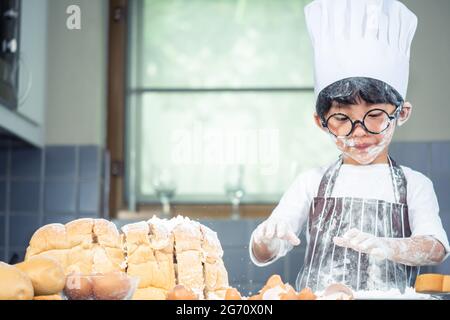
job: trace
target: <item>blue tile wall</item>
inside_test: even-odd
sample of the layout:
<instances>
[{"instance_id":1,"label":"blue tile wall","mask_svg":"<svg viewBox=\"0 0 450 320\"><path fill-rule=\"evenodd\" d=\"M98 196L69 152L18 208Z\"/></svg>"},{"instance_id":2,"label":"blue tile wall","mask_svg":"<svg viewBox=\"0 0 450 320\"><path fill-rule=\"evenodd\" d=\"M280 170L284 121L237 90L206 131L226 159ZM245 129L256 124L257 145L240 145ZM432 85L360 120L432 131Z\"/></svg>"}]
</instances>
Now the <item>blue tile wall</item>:
<instances>
[{"instance_id":1,"label":"blue tile wall","mask_svg":"<svg viewBox=\"0 0 450 320\"><path fill-rule=\"evenodd\" d=\"M296 248L287 254L287 258L289 259L288 268L288 272L286 275L287 280L290 284L295 285L295 281L296 281L298 273L299 273L303 265L304 261L305 250L306 244L304 243L302 244L301 244L300 248Z\"/></svg>"},{"instance_id":2,"label":"blue tile wall","mask_svg":"<svg viewBox=\"0 0 450 320\"><path fill-rule=\"evenodd\" d=\"M26 247L14 247L9 250L7 255L5 260L11 264L14 264L20 262L24 260L26 252Z\"/></svg>"},{"instance_id":3,"label":"blue tile wall","mask_svg":"<svg viewBox=\"0 0 450 320\"><path fill-rule=\"evenodd\" d=\"M45 149L46 159L45 174L47 178L72 178L74 179L77 175L77 148L74 146L55 146L53 147L49 147Z\"/></svg>"},{"instance_id":4,"label":"blue tile wall","mask_svg":"<svg viewBox=\"0 0 450 320\"><path fill-rule=\"evenodd\" d=\"M7 167L9 151L5 149L0 149L0 178L4 178L6 176L7 172Z\"/></svg>"},{"instance_id":5,"label":"blue tile wall","mask_svg":"<svg viewBox=\"0 0 450 320\"><path fill-rule=\"evenodd\" d=\"M76 213L76 204L77 184L75 180L71 181L45 181L45 211L49 213Z\"/></svg>"},{"instance_id":6,"label":"blue tile wall","mask_svg":"<svg viewBox=\"0 0 450 320\"><path fill-rule=\"evenodd\" d=\"M217 232L222 244L227 247L242 247L242 243L248 245L249 239L250 239L251 225L252 222L248 220L233 221L221 220L201 220L204 224Z\"/></svg>"},{"instance_id":7,"label":"blue tile wall","mask_svg":"<svg viewBox=\"0 0 450 320\"><path fill-rule=\"evenodd\" d=\"M19 246L23 246L27 245L31 237L36 230L40 227L39 216L29 214L31 215L14 215L10 216L9 221L9 226L10 230L9 237L9 245L13 247Z\"/></svg>"},{"instance_id":8,"label":"blue tile wall","mask_svg":"<svg viewBox=\"0 0 450 320\"><path fill-rule=\"evenodd\" d=\"M431 178L438 198L440 209L450 213L450 146L450 142L433 142L431 145L431 165L432 167ZM450 232L450 225L448 225L447 232Z\"/></svg>"},{"instance_id":9,"label":"blue tile wall","mask_svg":"<svg viewBox=\"0 0 450 320\"><path fill-rule=\"evenodd\" d=\"M79 211L85 213L98 212L100 208L100 184L98 179L94 179L96 180L84 181L80 182L79 187Z\"/></svg>"},{"instance_id":10,"label":"blue tile wall","mask_svg":"<svg viewBox=\"0 0 450 320\"><path fill-rule=\"evenodd\" d=\"M40 179L42 170L42 158L43 154L41 149L34 149L28 148L26 149L22 148L12 151L11 166L11 177L16 178L24 178L29 179L33 178Z\"/></svg>"},{"instance_id":11,"label":"blue tile wall","mask_svg":"<svg viewBox=\"0 0 450 320\"><path fill-rule=\"evenodd\" d=\"M229 280L230 283L243 283L248 282L249 277L248 276L251 263L249 259L248 252L246 249L229 247L223 245L224 254L223 259L226 268L228 272ZM219 237L220 241L222 239Z\"/></svg>"},{"instance_id":12,"label":"blue tile wall","mask_svg":"<svg viewBox=\"0 0 450 320\"><path fill-rule=\"evenodd\" d=\"M5 212L6 210L6 200L7 196L6 189L7 185L6 184L6 180L1 180L0 178L0 212Z\"/></svg>"},{"instance_id":13,"label":"blue tile wall","mask_svg":"<svg viewBox=\"0 0 450 320\"><path fill-rule=\"evenodd\" d=\"M0 260L10 262L11 259L22 259L31 236L40 226L50 223L65 223L81 217L99 218L105 214L101 211L108 199L103 190L105 174L110 172L104 170L106 153L102 147L91 145L82 146L70 145L68 146L50 146L43 149L38 149L30 147L9 147L0 149Z\"/></svg>"},{"instance_id":14,"label":"blue tile wall","mask_svg":"<svg viewBox=\"0 0 450 320\"><path fill-rule=\"evenodd\" d=\"M432 142L431 145L431 160L432 174L435 175L444 174L448 176L450 173L450 142Z\"/></svg>"},{"instance_id":15,"label":"blue tile wall","mask_svg":"<svg viewBox=\"0 0 450 320\"><path fill-rule=\"evenodd\" d=\"M78 216L74 214L75 215L66 215L58 214L54 215L47 214L44 218L44 225L48 224L55 223L65 224L78 218Z\"/></svg>"},{"instance_id":16,"label":"blue tile wall","mask_svg":"<svg viewBox=\"0 0 450 320\"><path fill-rule=\"evenodd\" d=\"M270 276L274 274L278 274L282 276L283 281L287 281L285 269L286 267L286 263L288 263L287 259L281 258L276 261L264 267L258 267L252 264L250 272L252 276L253 281L261 283L265 283ZM247 253L248 256L248 250Z\"/></svg>"},{"instance_id":17,"label":"blue tile wall","mask_svg":"<svg viewBox=\"0 0 450 320\"><path fill-rule=\"evenodd\" d=\"M102 165L101 160L101 151L98 147L94 146L81 146L80 149L80 177L83 179L99 178L101 171L100 166Z\"/></svg>"},{"instance_id":18,"label":"blue tile wall","mask_svg":"<svg viewBox=\"0 0 450 320\"><path fill-rule=\"evenodd\" d=\"M429 176L431 171L431 143L404 142L398 143L394 142L389 146L390 154L397 163L401 165L409 167L426 175Z\"/></svg>"},{"instance_id":19,"label":"blue tile wall","mask_svg":"<svg viewBox=\"0 0 450 320\"><path fill-rule=\"evenodd\" d=\"M450 175L441 175L437 176L433 176L432 178L433 184L438 200L441 211L444 210L449 211L450 207Z\"/></svg>"},{"instance_id":20,"label":"blue tile wall","mask_svg":"<svg viewBox=\"0 0 450 320\"><path fill-rule=\"evenodd\" d=\"M10 207L11 212L38 212L40 207L41 185L41 181L28 181L10 181L11 188Z\"/></svg>"},{"instance_id":21,"label":"blue tile wall","mask_svg":"<svg viewBox=\"0 0 450 320\"><path fill-rule=\"evenodd\" d=\"M6 216L1 215L0 216L0 248L5 245L6 232L5 217Z\"/></svg>"}]
</instances>

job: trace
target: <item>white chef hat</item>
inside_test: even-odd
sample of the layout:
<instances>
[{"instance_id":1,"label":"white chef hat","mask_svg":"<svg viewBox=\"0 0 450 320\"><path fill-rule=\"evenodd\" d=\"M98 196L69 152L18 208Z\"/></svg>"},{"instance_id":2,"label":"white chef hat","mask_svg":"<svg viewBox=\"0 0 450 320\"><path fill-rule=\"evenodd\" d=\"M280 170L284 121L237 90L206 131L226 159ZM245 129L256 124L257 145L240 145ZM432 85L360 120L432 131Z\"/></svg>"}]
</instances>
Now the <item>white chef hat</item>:
<instances>
[{"instance_id":1,"label":"white chef hat","mask_svg":"<svg viewBox=\"0 0 450 320\"><path fill-rule=\"evenodd\" d=\"M305 7L306 22L314 50L315 76L315 92L316 96L327 86L337 81L351 77L367 77L383 81L396 89L405 99L408 85L410 50L411 44L417 25L417 17L405 5L395 0L316 0Z\"/></svg>"}]
</instances>

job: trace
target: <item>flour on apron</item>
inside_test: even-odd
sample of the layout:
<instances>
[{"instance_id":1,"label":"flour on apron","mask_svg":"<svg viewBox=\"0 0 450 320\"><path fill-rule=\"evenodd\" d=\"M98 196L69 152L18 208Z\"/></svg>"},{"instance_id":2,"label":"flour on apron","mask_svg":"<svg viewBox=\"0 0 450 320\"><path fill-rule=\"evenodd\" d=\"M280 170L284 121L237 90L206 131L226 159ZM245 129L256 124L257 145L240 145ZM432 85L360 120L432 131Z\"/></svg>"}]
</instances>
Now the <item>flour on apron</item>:
<instances>
[{"instance_id":1,"label":"flour on apron","mask_svg":"<svg viewBox=\"0 0 450 320\"><path fill-rule=\"evenodd\" d=\"M406 200L407 183L402 169L397 165L393 159L389 158L389 164L396 203L387 202L382 200L331 196L342 162L341 158L327 170L322 178L317 195L314 199L310 209L308 221L309 242L306 251L304 265L297 278L296 285L298 290L308 286L315 291L320 291L326 288L330 283L341 282L356 290L383 290L398 289L402 292L414 283L419 269L386 260L377 260L366 254L357 252L351 249L336 246L333 242L333 237L341 236L352 228L381 237L390 237L399 238L410 237L411 233L408 217L408 210Z\"/></svg>"}]
</instances>

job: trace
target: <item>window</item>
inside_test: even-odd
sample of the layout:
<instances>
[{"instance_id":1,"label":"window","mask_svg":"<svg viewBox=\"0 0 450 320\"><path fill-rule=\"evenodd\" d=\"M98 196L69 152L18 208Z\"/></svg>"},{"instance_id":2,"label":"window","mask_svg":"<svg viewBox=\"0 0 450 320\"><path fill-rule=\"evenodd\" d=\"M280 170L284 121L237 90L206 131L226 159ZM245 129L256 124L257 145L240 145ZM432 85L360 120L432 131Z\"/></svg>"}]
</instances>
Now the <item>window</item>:
<instances>
[{"instance_id":1,"label":"window","mask_svg":"<svg viewBox=\"0 0 450 320\"><path fill-rule=\"evenodd\" d=\"M243 193L242 203L276 203L298 173L313 167L326 164L336 158L337 152L327 137L313 123L314 102L312 56L310 41L305 27L303 10L308 0L188 0L130 0L129 53L129 72L127 84L127 193L130 204L158 202L157 191L161 188L174 189L174 203L228 203L227 193L238 184ZM162 187L160 181L167 183Z\"/></svg>"}]
</instances>

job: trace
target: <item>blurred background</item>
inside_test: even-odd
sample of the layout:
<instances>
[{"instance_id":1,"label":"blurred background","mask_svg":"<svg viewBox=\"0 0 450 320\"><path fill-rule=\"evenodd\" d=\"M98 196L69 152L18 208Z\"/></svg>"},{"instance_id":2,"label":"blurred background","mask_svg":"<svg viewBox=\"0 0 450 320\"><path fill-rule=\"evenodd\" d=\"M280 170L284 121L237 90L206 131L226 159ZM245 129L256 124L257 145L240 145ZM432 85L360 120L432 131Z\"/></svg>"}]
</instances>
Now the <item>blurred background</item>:
<instances>
[{"instance_id":1,"label":"blurred background","mask_svg":"<svg viewBox=\"0 0 450 320\"><path fill-rule=\"evenodd\" d=\"M268 216L298 174L310 168L331 163L338 154L328 137L315 127L312 115L314 110L312 52L304 21L303 7L311 1L299 0L1 0L0 107L0 260L10 262L22 260L31 235L40 225L56 222L64 223L80 217L101 217L113 220L118 225L149 218L154 214L164 218L180 214L196 219L217 231L225 252L224 259L232 284L245 293L259 289L270 274L280 273L285 281L293 283L302 264L305 241L285 258L265 268L257 268L249 261L248 242L252 229ZM408 99L414 107L411 119L396 132L390 153L398 162L421 172L432 179L439 200L442 223L450 235L450 110L449 106L450 38L445 36L450 30L450 2L446 0L404 0L405 4L418 16L419 25L412 47ZM442 265L424 270L450 273L448 261Z\"/></svg>"}]
</instances>

